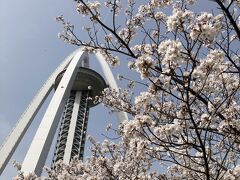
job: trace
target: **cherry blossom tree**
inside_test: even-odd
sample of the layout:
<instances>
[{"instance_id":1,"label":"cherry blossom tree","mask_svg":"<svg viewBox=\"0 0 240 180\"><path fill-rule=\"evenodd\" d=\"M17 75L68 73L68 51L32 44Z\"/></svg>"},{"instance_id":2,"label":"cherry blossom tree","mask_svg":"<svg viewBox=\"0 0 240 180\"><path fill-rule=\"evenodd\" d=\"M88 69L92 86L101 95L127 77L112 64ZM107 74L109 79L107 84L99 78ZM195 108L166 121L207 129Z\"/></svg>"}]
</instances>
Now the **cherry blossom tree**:
<instances>
[{"instance_id":1,"label":"cherry blossom tree","mask_svg":"<svg viewBox=\"0 0 240 180\"><path fill-rule=\"evenodd\" d=\"M107 0L103 3L87 0L76 0L76 8L78 13L91 21L93 26L83 28L90 38L86 41L77 35L77 29L62 16L56 18L64 25L64 31L58 36L68 43L78 46L83 46L89 53L98 51L104 55L106 59L112 66L116 66L122 61L129 60L128 67L131 71L136 71L141 78L141 82L129 79L123 74L119 77L130 82L129 88L118 91L110 89L105 89L102 97L98 97L98 101L103 103L114 111L124 111L129 114L130 120L122 122L116 131L112 127L107 128L113 130L119 138L118 141L106 140L102 143L95 142L90 136L92 156L84 162L74 158L68 166L59 161L54 169L45 168L49 175L48 179L124 179L160 179L167 180L198 179L205 180L216 179L235 180L240 179L240 63L239 47L240 31L239 17L240 13L240 0L214 0L210 1L180 0L150 0L146 1L128 0ZM203 3L212 9L203 12L198 10L198 3ZM25 175L21 174L15 179L36 179L35 174ZM134 89L133 84L142 88L142 92L133 96ZM104 22L103 16L110 12L111 22Z\"/></svg>"}]
</instances>

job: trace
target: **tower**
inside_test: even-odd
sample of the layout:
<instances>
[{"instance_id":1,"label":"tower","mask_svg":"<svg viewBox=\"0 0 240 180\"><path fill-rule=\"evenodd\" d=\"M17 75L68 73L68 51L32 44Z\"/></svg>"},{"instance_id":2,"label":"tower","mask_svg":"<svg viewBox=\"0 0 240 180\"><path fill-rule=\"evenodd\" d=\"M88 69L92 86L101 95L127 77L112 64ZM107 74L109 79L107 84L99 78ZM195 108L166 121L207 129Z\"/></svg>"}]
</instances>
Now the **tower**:
<instances>
[{"instance_id":1,"label":"tower","mask_svg":"<svg viewBox=\"0 0 240 180\"><path fill-rule=\"evenodd\" d=\"M70 92L69 98L67 99L61 119L61 123L60 128L58 135L57 143L54 155L53 166L59 160L63 160L64 163L69 163L71 159L75 156L82 160L83 158L86 135L88 120L89 109L97 104L93 102L95 97L101 95L101 92L106 86L105 80L96 72L88 68L80 67ZM57 89L60 82L66 70L65 68L58 76L55 81L55 89Z\"/></svg>"},{"instance_id":2,"label":"tower","mask_svg":"<svg viewBox=\"0 0 240 180\"><path fill-rule=\"evenodd\" d=\"M60 119L61 119L61 126L58 137L58 141L55 152L54 163L61 159L66 163L68 163L72 157L77 155L82 160L86 134L86 130L88 118L89 108L95 105L93 102L95 96L100 94L100 93L107 85L101 75L89 68L89 59L88 54L81 49L78 49L68 56L52 74L36 95L25 111L19 119L15 127L0 147L0 174L2 172L32 121L43 103L53 88L55 91L36 133L24 160L22 164L22 171L26 173L35 172L38 176L41 173L55 133ZM106 81L111 88L118 89L112 73L104 58L100 53L96 53L97 59L99 62L104 73ZM118 112L118 120L128 119L126 113Z\"/></svg>"}]
</instances>

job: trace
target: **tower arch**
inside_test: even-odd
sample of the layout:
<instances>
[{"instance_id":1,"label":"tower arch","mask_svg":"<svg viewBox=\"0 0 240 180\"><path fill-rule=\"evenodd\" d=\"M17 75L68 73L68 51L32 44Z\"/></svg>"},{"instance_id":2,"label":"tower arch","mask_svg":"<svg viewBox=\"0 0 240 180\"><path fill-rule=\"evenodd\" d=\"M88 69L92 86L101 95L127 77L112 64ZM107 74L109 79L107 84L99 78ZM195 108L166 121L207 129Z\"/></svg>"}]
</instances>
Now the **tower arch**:
<instances>
[{"instance_id":1,"label":"tower arch","mask_svg":"<svg viewBox=\"0 0 240 180\"><path fill-rule=\"evenodd\" d=\"M82 48L79 48L69 55L56 69L49 77L42 87L38 92L22 115L19 119L16 125L0 147L0 174L1 174L28 128L41 107L43 103L47 97L54 87L55 80L60 73L65 69L67 69L63 76L59 84L59 88L55 92L51 101L38 129L27 154L24 160L22 167L22 172L34 172L39 174L44 164L54 135L57 127L58 121L59 120L64 107L64 103L69 95L70 91L78 72L79 67L89 67L89 58L87 53L82 50ZM110 87L114 89L119 90L115 80L111 70L109 66L106 62L103 56L97 51L96 56L98 61L104 74L106 80ZM120 122L128 118L126 112L117 112L118 120Z\"/></svg>"}]
</instances>

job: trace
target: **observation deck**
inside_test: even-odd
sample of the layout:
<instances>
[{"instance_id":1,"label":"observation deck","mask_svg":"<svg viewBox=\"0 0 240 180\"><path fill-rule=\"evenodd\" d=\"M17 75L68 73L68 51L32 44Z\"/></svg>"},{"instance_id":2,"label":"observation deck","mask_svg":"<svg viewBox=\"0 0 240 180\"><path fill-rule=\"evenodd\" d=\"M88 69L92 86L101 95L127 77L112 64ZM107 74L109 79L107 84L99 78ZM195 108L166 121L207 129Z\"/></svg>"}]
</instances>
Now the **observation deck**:
<instances>
[{"instance_id":1,"label":"observation deck","mask_svg":"<svg viewBox=\"0 0 240 180\"><path fill-rule=\"evenodd\" d=\"M95 71L91 69L83 67L80 67L77 75L71 90L76 91L83 91L90 90L90 92L89 97L91 98L89 101L89 107L92 107L97 105L99 103L94 103L95 98L96 96L100 96L102 91L107 87L107 85L105 81L101 75ZM56 89L58 86L66 70L65 68L63 71L59 73L55 80L54 88Z\"/></svg>"}]
</instances>

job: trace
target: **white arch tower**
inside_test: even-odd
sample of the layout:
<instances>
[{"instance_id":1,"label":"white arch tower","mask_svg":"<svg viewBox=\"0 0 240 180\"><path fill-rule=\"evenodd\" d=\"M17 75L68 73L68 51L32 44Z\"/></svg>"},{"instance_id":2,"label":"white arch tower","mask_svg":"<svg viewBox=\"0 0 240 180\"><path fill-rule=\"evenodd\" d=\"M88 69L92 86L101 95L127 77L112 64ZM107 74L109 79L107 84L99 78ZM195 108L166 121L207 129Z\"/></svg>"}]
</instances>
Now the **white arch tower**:
<instances>
[{"instance_id":1,"label":"white arch tower","mask_svg":"<svg viewBox=\"0 0 240 180\"><path fill-rule=\"evenodd\" d=\"M51 75L38 92L22 115L9 135L0 147L0 176L22 138L47 97L52 90L56 89L41 122L30 146L30 147L22 164L22 171L25 173L35 172L38 176L41 173L55 133L60 120L61 118L61 126L58 136L58 140L55 152L54 163L61 159L66 163L69 163L71 158L77 155L81 159L83 158L83 154L85 141L87 124L88 119L89 107L96 105L88 100L88 96L93 98L97 95L108 85L113 89L119 90L111 70L104 58L99 52L95 54L104 74L107 84L105 81L98 73L89 68L89 58L87 52L85 52L80 48L75 51L66 58ZM117 114L119 122L127 118L127 114L123 112L118 112Z\"/></svg>"}]
</instances>

